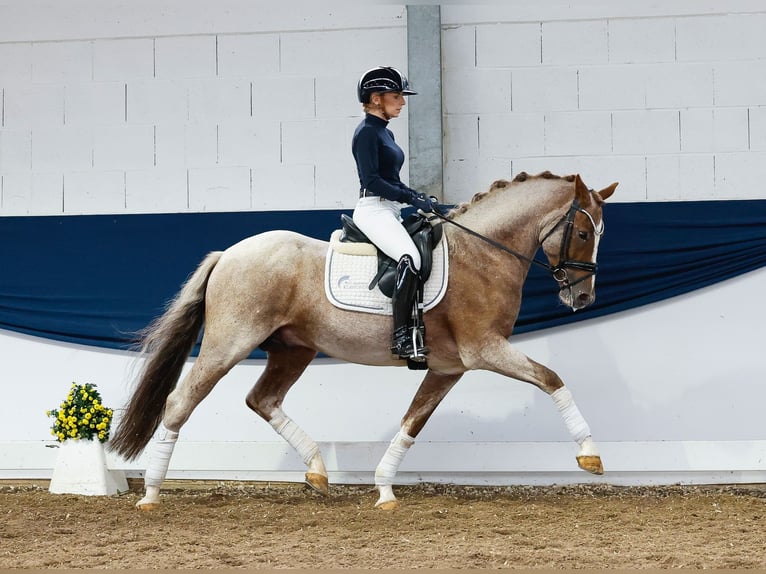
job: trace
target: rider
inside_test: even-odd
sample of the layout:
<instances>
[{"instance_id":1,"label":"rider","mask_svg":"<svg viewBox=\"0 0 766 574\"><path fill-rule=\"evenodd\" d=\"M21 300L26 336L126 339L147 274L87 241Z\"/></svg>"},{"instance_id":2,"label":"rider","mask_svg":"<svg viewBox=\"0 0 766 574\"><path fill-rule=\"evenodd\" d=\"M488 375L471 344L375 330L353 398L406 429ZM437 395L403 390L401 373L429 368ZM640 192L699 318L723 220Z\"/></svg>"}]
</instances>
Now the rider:
<instances>
[{"instance_id":1,"label":"rider","mask_svg":"<svg viewBox=\"0 0 766 574\"><path fill-rule=\"evenodd\" d=\"M389 120L398 117L406 102L404 96L418 94L411 89L404 74L392 67L378 67L365 72L358 82L357 95L366 115L356 129L352 141L352 152L355 159L360 182L360 196L353 213L353 221L379 249L398 263L392 300L393 314L393 331L391 353L401 358L421 358L429 351L420 341L414 346L410 324L418 286L421 261L417 248L402 225L400 212L404 204L409 204L425 212L433 211L431 199L424 194L411 189L400 180L399 172L404 161L404 153L394 140L393 134L387 127Z\"/></svg>"}]
</instances>

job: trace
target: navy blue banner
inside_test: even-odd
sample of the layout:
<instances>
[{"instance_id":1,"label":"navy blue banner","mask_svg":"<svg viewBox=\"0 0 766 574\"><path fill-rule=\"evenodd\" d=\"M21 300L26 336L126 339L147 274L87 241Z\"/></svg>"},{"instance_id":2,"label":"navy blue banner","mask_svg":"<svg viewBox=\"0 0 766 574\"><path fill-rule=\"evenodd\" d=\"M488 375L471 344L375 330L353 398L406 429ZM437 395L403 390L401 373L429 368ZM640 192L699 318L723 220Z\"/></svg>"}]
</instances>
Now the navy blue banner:
<instances>
[{"instance_id":1,"label":"navy blue banner","mask_svg":"<svg viewBox=\"0 0 766 574\"><path fill-rule=\"evenodd\" d=\"M308 211L86 216L0 217L0 328L55 340L119 349L130 348L136 333L160 313L207 252L224 249L243 238L268 230L287 229L325 240L339 225L340 215L349 211ZM616 203L605 206L606 233L600 245L596 303L577 314L557 302L557 286L548 273L533 266L524 289L522 309L515 332L519 333L560 325L620 311L688 292L766 265L766 200L648 203Z\"/></svg>"}]
</instances>

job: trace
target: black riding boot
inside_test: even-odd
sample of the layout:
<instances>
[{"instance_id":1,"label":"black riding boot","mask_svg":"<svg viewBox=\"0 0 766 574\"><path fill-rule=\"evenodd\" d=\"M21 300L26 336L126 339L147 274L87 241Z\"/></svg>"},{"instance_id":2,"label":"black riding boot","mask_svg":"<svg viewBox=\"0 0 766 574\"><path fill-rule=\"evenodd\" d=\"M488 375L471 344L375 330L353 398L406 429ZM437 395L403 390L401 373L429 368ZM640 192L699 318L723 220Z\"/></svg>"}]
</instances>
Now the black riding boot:
<instances>
[{"instance_id":1,"label":"black riding boot","mask_svg":"<svg viewBox=\"0 0 766 574\"><path fill-rule=\"evenodd\" d=\"M395 283L392 296L393 316L393 332L391 352L401 358L410 358L427 354L428 350L418 336L413 343L413 335L412 318L419 278L410 255L404 255L398 263Z\"/></svg>"}]
</instances>

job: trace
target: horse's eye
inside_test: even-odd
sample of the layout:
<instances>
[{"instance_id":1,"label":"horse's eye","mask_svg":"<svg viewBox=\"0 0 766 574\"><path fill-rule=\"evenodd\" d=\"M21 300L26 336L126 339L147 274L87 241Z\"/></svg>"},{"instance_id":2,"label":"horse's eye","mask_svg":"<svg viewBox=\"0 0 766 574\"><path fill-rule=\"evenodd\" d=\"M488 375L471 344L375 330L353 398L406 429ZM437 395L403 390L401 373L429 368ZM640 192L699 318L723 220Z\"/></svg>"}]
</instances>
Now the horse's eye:
<instances>
[{"instance_id":1,"label":"horse's eye","mask_svg":"<svg viewBox=\"0 0 766 574\"><path fill-rule=\"evenodd\" d=\"M585 231L578 231L578 235L579 239L584 240L582 241L587 241L589 237L589 233Z\"/></svg>"}]
</instances>

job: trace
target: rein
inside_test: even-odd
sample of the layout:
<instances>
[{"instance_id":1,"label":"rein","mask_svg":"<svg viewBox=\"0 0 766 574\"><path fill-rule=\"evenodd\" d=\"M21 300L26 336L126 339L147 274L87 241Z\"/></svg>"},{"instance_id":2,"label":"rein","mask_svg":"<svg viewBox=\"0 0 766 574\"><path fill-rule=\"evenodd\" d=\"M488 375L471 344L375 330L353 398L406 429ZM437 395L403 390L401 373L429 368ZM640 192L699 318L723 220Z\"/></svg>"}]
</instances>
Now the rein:
<instances>
[{"instance_id":1,"label":"rein","mask_svg":"<svg viewBox=\"0 0 766 574\"><path fill-rule=\"evenodd\" d=\"M560 285L560 290L567 288L569 289L578 283L596 274L598 267L597 263L568 259L568 252L576 213L580 212L586 215L593 225L595 234L600 236L603 232L603 226L598 229L592 216L584 209L580 207L579 202L575 197L569 209L539 242L540 247L551 236L560 225L566 225L560 248L559 263L555 266L534 258L530 258L509 248L501 243L485 236L453 220L436 210L432 212L442 221L450 223L471 235L521 260L540 267L549 272ZM574 269L587 272L587 274L574 282L568 281L567 269Z\"/></svg>"}]
</instances>

